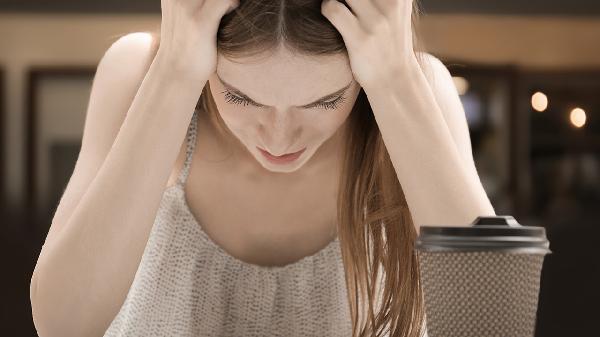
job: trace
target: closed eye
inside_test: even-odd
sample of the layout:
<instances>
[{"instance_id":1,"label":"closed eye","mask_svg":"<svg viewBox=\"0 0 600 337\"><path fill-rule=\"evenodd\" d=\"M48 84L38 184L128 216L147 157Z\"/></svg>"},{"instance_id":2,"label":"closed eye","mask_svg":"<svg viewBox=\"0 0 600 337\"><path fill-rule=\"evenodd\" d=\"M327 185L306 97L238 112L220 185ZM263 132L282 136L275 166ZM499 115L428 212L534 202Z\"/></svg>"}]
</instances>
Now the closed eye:
<instances>
[{"instance_id":1,"label":"closed eye","mask_svg":"<svg viewBox=\"0 0 600 337\"><path fill-rule=\"evenodd\" d=\"M258 107L263 107L263 106L245 98L237 95L228 90L225 90L220 93L224 94L226 102L230 103L230 104L247 106L249 104ZM318 108L322 108L326 110L331 109L337 109L342 102L347 98L342 94L333 100L329 101L322 101L306 107L307 108L317 107Z\"/></svg>"}]
</instances>

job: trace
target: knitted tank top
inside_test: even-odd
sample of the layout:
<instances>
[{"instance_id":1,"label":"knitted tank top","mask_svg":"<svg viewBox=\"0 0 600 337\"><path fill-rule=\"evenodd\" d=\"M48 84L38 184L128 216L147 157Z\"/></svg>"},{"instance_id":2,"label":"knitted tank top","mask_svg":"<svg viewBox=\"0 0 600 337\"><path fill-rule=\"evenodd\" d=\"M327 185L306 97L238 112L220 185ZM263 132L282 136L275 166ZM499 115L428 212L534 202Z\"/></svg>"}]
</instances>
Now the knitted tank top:
<instances>
[{"instance_id":1,"label":"knitted tank top","mask_svg":"<svg viewBox=\"0 0 600 337\"><path fill-rule=\"evenodd\" d=\"M283 266L262 266L245 262L229 254L209 237L192 214L184 197L184 185L189 172L196 136L197 110L193 115L186 137L186 158L176 183L164 190L158 211L140 262L134 278L124 302L105 333L104 337L125 336L129 337L172 336L340 336L351 336L351 323L339 241L337 237L317 253Z\"/></svg>"}]
</instances>

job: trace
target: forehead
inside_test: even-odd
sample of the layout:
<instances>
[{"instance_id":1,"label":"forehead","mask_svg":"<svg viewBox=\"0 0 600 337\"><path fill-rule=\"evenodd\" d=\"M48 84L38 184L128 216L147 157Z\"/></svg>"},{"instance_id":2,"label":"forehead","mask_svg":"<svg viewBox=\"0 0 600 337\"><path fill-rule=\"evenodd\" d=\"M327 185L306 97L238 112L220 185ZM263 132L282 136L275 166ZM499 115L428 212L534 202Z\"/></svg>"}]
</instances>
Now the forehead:
<instances>
[{"instance_id":1,"label":"forehead","mask_svg":"<svg viewBox=\"0 0 600 337\"><path fill-rule=\"evenodd\" d=\"M347 54L343 53L335 55L317 56L307 56L295 54L283 48L272 54L248 58L228 59L219 54L216 73L225 81L234 86L253 99L272 105L279 104L303 104L339 89L348 84L353 77Z\"/></svg>"}]
</instances>

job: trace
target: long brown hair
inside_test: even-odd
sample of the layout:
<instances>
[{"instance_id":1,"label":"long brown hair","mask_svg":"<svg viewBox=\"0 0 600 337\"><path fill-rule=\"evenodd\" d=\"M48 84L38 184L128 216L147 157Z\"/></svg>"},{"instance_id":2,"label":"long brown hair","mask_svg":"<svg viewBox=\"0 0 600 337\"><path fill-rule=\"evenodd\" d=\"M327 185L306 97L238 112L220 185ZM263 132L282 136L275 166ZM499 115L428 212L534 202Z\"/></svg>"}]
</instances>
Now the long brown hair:
<instances>
[{"instance_id":1,"label":"long brown hair","mask_svg":"<svg viewBox=\"0 0 600 337\"><path fill-rule=\"evenodd\" d=\"M337 218L338 234L344 266L348 300L352 323L352 336L369 336L412 337L421 336L424 332L424 305L419 274L419 267L414 247L416 232L402 188L399 182L365 92L362 87L350 114L344 160L340 174ZM311 56L330 55L347 52L342 36L321 12L321 0L242 0L236 9L222 18L217 32L217 47L219 54L229 58L247 57L271 51L283 46L297 53ZM227 132L227 128L218 113L207 82L200 96L196 108L210 113L212 119L216 120L221 132ZM414 0L412 11L413 51L419 63L423 63L417 31L421 9L418 0ZM160 35L159 30L151 32L157 48ZM339 1L349 7L344 0Z\"/></svg>"}]
</instances>

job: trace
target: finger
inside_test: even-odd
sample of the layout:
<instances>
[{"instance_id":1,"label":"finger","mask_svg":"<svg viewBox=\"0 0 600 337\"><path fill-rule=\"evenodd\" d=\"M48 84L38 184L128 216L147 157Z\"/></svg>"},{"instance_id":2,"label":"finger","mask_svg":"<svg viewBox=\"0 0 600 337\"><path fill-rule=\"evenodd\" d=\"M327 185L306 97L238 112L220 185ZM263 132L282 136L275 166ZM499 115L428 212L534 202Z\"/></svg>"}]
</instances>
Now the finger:
<instances>
[{"instance_id":1,"label":"finger","mask_svg":"<svg viewBox=\"0 0 600 337\"><path fill-rule=\"evenodd\" d=\"M374 27L385 19L385 17L374 4L372 0L346 0L346 3L350 6L352 11L356 17L358 17L360 23L367 31L372 32L374 31Z\"/></svg>"},{"instance_id":2,"label":"finger","mask_svg":"<svg viewBox=\"0 0 600 337\"><path fill-rule=\"evenodd\" d=\"M339 31L347 45L352 45L356 41L362 39L365 33L358 20L349 9L343 4L336 0L324 0L321 5L321 12L335 27Z\"/></svg>"}]
</instances>

